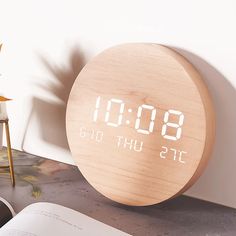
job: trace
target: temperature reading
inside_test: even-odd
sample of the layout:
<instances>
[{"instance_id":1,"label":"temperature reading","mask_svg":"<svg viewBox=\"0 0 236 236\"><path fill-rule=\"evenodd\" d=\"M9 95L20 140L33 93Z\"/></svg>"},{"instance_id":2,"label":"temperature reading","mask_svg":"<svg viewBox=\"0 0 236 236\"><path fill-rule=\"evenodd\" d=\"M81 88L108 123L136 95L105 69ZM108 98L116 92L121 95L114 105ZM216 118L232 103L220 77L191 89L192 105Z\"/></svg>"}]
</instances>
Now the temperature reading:
<instances>
[{"instance_id":1,"label":"temperature reading","mask_svg":"<svg viewBox=\"0 0 236 236\"><path fill-rule=\"evenodd\" d=\"M178 150L173 148L169 148L164 146L162 146L162 151L160 152L160 156L162 159L166 159L169 158L175 161L177 161L183 164L187 163L186 162L184 159L184 155L188 153L185 151Z\"/></svg>"},{"instance_id":2,"label":"temperature reading","mask_svg":"<svg viewBox=\"0 0 236 236\"><path fill-rule=\"evenodd\" d=\"M151 134L154 130L156 116L157 110L153 105L143 104L138 107L137 111L137 115L135 120L133 123L129 120L125 120L125 124L128 125L133 124L135 129L138 133L146 135ZM170 109L165 112L163 120L164 122L161 129L161 134L164 139L175 141L181 138L182 132L182 127L184 123L184 115L181 111ZM119 127L122 123L125 109L125 104L123 100L114 98L112 98L107 102L104 122L109 126L115 127ZM98 117L100 106L101 98L99 95L96 100L94 113L93 114L93 121L97 123ZM144 111L146 112L150 112L150 119L148 127L141 127L143 116ZM117 115L115 121L111 122L111 118L110 120L112 110L114 110L114 106L115 104L119 106L118 114ZM129 108L127 110L128 113L132 113L133 109ZM171 121L171 118L177 118L176 122Z\"/></svg>"}]
</instances>

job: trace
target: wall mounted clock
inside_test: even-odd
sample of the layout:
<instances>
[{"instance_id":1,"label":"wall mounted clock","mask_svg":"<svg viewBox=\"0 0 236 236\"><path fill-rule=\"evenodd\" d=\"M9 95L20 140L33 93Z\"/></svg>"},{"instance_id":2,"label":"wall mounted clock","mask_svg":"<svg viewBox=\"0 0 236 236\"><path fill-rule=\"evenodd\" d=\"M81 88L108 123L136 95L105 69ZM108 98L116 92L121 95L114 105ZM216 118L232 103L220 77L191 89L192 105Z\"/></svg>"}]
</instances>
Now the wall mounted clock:
<instances>
[{"instance_id":1,"label":"wall mounted clock","mask_svg":"<svg viewBox=\"0 0 236 236\"><path fill-rule=\"evenodd\" d=\"M71 91L67 108L66 123L68 140L72 155L81 172L90 184L106 197L123 204L141 206L155 204L181 194L195 182L202 172L210 155L214 137L214 113L209 93L199 73L185 58L170 48L156 44L146 43L130 43L116 46L106 50L91 60L83 69L78 76Z\"/></svg>"}]
</instances>

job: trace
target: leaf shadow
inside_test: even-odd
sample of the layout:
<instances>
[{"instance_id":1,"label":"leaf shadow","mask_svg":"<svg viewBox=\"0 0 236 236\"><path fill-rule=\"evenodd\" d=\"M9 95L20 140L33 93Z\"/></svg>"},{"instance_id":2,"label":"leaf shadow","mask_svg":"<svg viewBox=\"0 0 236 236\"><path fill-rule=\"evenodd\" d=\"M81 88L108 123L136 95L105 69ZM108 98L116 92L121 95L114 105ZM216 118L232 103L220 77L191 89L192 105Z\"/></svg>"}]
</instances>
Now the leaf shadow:
<instances>
[{"instance_id":1,"label":"leaf shadow","mask_svg":"<svg viewBox=\"0 0 236 236\"><path fill-rule=\"evenodd\" d=\"M59 66L54 63L49 61L46 57L40 54L37 56L42 64L47 70L52 77L54 81L49 81L46 85L36 81L35 85L42 90L56 97L59 102L55 102L44 99L36 96L32 97L32 108L28 118L27 123L23 137L22 146L22 150L24 150L27 134L29 132L30 124L33 118L37 118L41 139L44 141L53 145L64 149L69 150L66 134L66 126L65 122L66 110L67 101L73 84L77 76L84 66L86 61L84 56L80 49L77 46L72 48L69 55L69 60L66 66Z\"/></svg>"}]
</instances>

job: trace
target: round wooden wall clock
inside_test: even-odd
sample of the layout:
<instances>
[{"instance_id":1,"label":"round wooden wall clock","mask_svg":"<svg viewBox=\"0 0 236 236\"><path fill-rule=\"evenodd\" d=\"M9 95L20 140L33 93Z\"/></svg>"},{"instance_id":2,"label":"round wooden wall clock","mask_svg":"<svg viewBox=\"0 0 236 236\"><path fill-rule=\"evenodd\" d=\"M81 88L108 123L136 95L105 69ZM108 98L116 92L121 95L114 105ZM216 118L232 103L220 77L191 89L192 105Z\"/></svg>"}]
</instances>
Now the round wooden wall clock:
<instances>
[{"instance_id":1,"label":"round wooden wall clock","mask_svg":"<svg viewBox=\"0 0 236 236\"><path fill-rule=\"evenodd\" d=\"M200 175L204 168L211 152L214 136L214 113L210 97L207 88L198 72L185 58L170 48L156 44L146 43L131 43L116 46L106 50L91 60L83 69L78 76L73 86L68 102L66 120L68 141L74 159L83 175L94 188L107 197L117 202L129 205L141 206L159 203L180 194L192 185Z\"/></svg>"}]
</instances>

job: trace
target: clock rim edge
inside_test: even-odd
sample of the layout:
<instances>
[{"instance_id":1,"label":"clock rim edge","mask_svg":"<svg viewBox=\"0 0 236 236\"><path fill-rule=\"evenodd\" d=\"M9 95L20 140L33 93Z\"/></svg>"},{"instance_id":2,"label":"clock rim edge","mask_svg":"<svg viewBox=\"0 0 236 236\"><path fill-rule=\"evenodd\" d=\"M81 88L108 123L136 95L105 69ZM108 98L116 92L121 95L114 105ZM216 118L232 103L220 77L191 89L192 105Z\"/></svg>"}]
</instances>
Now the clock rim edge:
<instances>
[{"instance_id":1,"label":"clock rim edge","mask_svg":"<svg viewBox=\"0 0 236 236\"><path fill-rule=\"evenodd\" d=\"M68 132L68 111L69 103L72 91L77 79L82 71L86 68L86 65L93 61L93 59L97 57L110 49L127 45L137 44L142 45L150 45L161 47L162 50L164 50L177 61L181 65L192 80L196 87L201 98L202 103L204 108L206 129L205 132L205 140L202 153L202 157L199 162L196 168L191 177L176 194L162 201L148 204L139 204L141 205L133 204L129 204L121 202L116 201L101 192L97 190L98 189L87 180L77 164L76 165L79 170L89 184L101 194L107 198L113 201L117 202L121 204L133 206L146 206L158 204L165 201L173 198L180 195L192 186L197 180L205 169L210 158L213 147L215 134L215 115L213 103L207 86L203 79L203 77L193 64L185 57L170 47L162 44L154 43L141 43L135 42L133 43L126 43L115 45L104 50L97 54L90 60L85 65L77 76L74 82L69 95L66 108L66 134L68 142L70 149L71 149L69 141Z\"/></svg>"}]
</instances>

